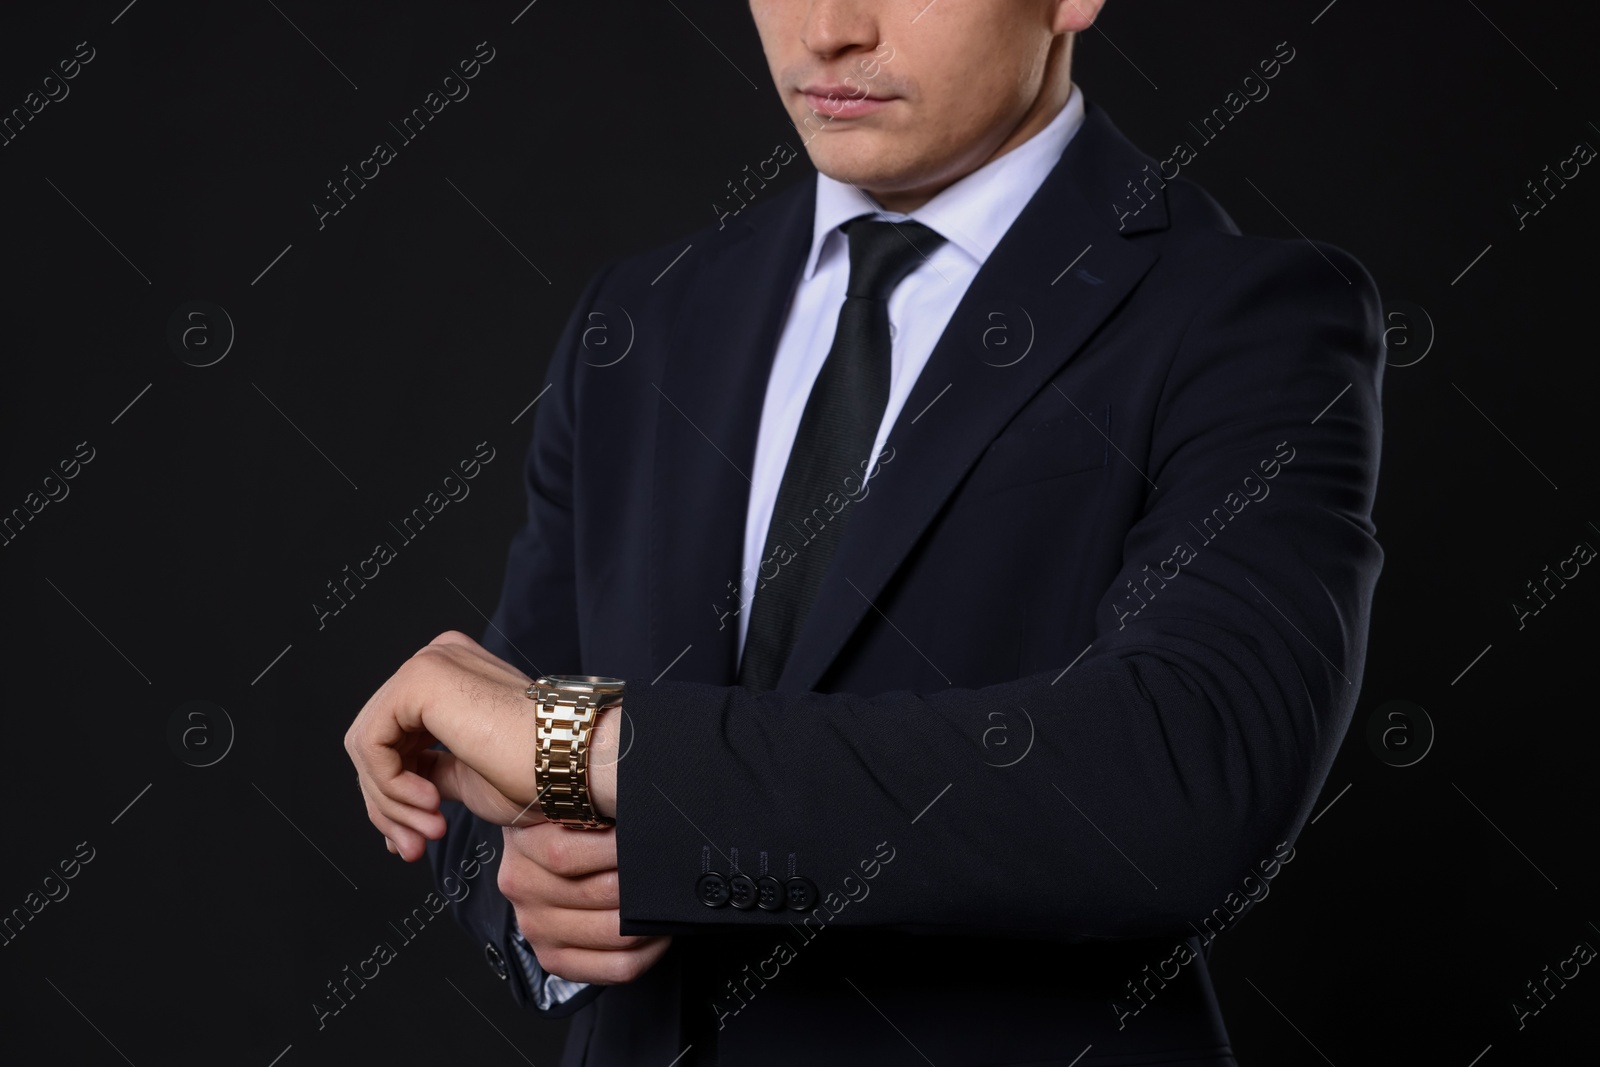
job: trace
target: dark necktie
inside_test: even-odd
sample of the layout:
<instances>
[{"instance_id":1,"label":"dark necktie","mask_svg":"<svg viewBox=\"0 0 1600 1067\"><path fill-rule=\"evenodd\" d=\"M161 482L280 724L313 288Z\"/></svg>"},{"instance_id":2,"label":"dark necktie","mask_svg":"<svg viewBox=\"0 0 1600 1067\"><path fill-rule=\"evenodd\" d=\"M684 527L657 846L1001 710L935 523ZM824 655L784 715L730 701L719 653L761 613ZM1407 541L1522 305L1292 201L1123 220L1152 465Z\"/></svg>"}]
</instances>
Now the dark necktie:
<instances>
[{"instance_id":1,"label":"dark necktie","mask_svg":"<svg viewBox=\"0 0 1600 1067\"><path fill-rule=\"evenodd\" d=\"M779 567L773 579L759 579L738 677L741 685L771 690L776 684L854 507L887 403L891 373L888 296L945 238L920 223L871 221L863 215L842 225L849 243L849 279L832 346L809 395L785 469L766 536L764 557ZM781 541L791 552L774 551Z\"/></svg>"}]
</instances>

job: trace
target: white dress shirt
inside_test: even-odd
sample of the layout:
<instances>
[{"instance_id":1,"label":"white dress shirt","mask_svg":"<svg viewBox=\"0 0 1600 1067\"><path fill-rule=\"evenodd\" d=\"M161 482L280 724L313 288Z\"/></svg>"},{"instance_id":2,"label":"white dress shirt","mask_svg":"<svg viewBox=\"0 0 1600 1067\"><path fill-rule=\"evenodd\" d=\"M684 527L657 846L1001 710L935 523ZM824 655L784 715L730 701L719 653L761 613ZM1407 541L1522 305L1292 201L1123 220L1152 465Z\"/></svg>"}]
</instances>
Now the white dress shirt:
<instances>
[{"instance_id":1,"label":"white dress shirt","mask_svg":"<svg viewBox=\"0 0 1600 1067\"><path fill-rule=\"evenodd\" d=\"M1049 124L1022 144L952 184L908 215L883 209L861 189L818 173L812 246L788 310L769 379L761 419L746 526L738 642L742 654L768 526L806 401L831 347L848 280L849 262L846 236L839 225L863 214L896 222L912 219L932 228L947 240L896 287L888 301L891 338L891 380L886 409L866 469L871 472L888 434L954 310L974 276L1046 177L1083 121L1083 96L1075 84L1065 105ZM539 1007L545 1009L570 999L588 985L544 973L526 940L516 930L512 945Z\"/></svg>"},{"instance_id":2,"label":"white dress shirt","mask_svg":"<svg viewBox=\"0 0 1600 1067\"><path fill-rule=\"evenodd\" d=\"M830 350L847 287L849 264L847 237L838 227L863 213L894 222L915 219L947 239L897 286L888 299L891 340L891 378L886 408L866 468L870 472L908 396L955 309L975 275L1044 180L1083 121L1083 94L1075 84L1064 106L1051 122L1022 144L947 187L909 215L882 209L868 193L818 172L812 244L781 333L764 400L747 514L739 613L739 649L742 656L772 512L807 399Z\"/></svg>"}]
</instances>

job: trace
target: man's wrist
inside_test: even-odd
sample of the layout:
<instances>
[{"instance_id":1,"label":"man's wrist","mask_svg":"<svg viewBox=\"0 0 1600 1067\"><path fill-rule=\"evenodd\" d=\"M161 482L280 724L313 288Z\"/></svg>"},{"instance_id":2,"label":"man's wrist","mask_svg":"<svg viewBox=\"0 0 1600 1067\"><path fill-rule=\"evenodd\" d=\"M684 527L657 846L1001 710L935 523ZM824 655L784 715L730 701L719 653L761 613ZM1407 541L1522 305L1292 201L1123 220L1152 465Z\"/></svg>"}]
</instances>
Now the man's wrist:
<instances>
[{"instance_id":1,"label":"man's wrist","mask_svg":"<svg viewBox=\"0 0 1600 1067\"><path fill-rule=\"evenodd\" d=\"M528 685L524 693L536 706L531 720L536 731L535 758L532 780L536 798L546 818L572 827L601 828L611 824L610 811L615 808L614 771L617 725L614 715L602 734L601 726L605 711L620 704L624 683L619 679L579 675L547 675ZM597 804L597 797L607 799L604 811Z\"/></svg>"},{"instance_id":2,"label":"man's wrist","mask_svg":"<svg viewBox=\"0 0 1600 1067\"><path fill-rule=\"evenodd\" d=\"M601 710L597 717L590 736L588 767L588 784L591 804L598 815L614 819L616 814L616 788L619 753L618 745L622 718L622 702Z\"/></svg>"}]
</instances>

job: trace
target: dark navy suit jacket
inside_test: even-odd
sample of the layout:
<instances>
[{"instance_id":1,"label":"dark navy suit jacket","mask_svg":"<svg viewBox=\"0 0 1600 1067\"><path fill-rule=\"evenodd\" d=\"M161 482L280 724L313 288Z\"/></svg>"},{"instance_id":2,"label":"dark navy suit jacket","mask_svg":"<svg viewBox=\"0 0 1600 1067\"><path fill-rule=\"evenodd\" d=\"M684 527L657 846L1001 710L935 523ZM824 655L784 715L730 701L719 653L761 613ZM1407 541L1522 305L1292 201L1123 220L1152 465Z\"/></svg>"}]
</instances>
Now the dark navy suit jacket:
<instances>
[{"instance_id":1,"label":"dark navy suit jacket","mask_svg":"<svg viewBox=\"0 0 1600 1067\"><path fill-rule=\"evenodd\" d=\"M528 522L510 546L504 590L483 644L524 671L616 675L628 680L617 815L622 933L673 933L672 951L634 984L589 988L559 1012L575 1012L565 1062L595 1064L680 1063L1067 1064L1233 1063L1204 958L1280 867L1320 790L1356 704L1381 553L1370 517L1380 453L1381 315L1375 284L1355 258L1328 243L1246 237L1198 185L1169 180L1091 102L1084 124L965 293L887 439L892 452L859 500L776 691L737 687L735 615L750 474L770 361L810 241L814 182L804 181L672 246L609 263L588 284L553 355L526 465ZM705 875L809 879L817 894L806 910L707 905ZM512 909L491 888L458 905L458 917L490 956L511 960ZM451 833L431 850L439 872L498 830L450 804ZM514 964L506 970L513 996L528 1001Z\"/></svg>"}]
</instances>

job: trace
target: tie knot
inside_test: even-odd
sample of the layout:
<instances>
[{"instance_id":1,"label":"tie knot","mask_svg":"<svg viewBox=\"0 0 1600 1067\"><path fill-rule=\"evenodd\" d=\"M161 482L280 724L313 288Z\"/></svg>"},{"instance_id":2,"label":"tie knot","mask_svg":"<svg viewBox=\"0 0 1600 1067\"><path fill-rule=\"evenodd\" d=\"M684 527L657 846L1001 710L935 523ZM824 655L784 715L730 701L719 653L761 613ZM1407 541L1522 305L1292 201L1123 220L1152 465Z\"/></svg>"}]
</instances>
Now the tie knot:
<instances>
[{"instance_id":1,"label":"tie knot","mask_svg":"<svg viewBox=\"0 0 1600 1067\"><path fill-rule=\"evenodd\" d=\"M886 299L903 278L924 261L946 239L931 228L913 221L898 222L872 221L864 216L848 221L841 228L847 235L850 264L846 296L872 299Z\"/></svg>"}]
</instances>

